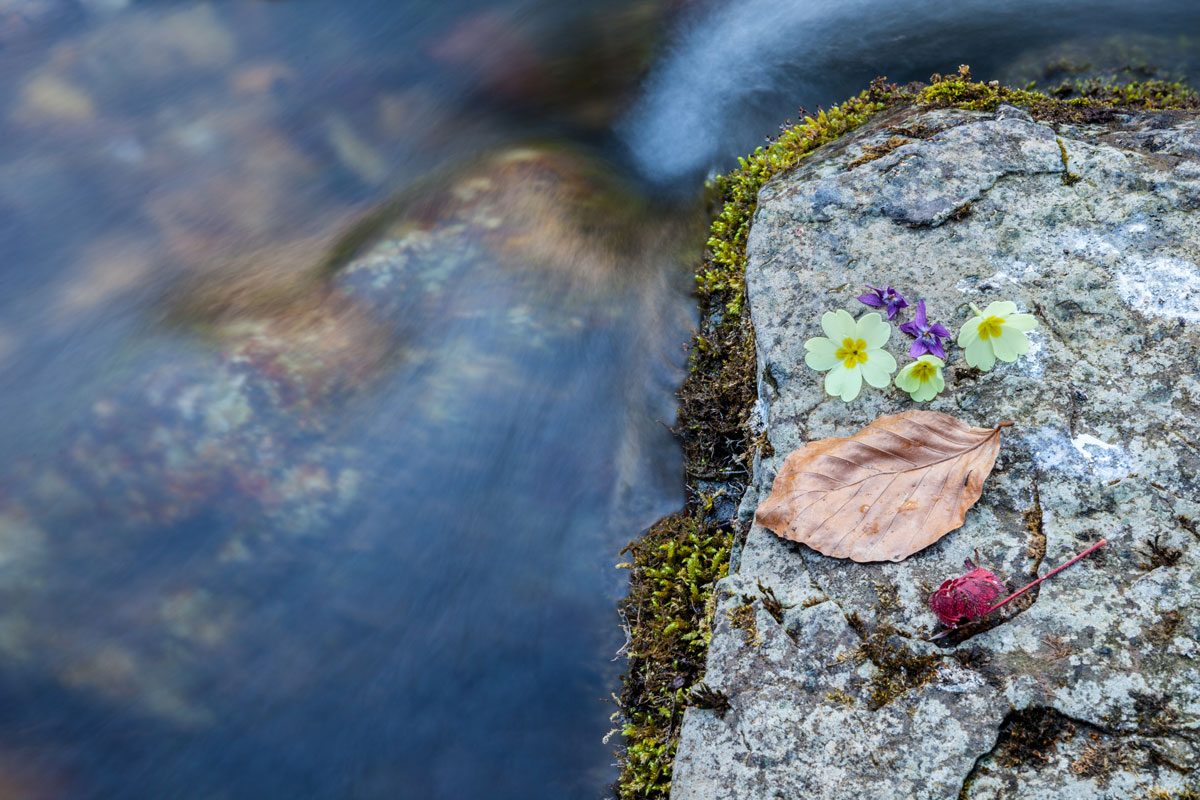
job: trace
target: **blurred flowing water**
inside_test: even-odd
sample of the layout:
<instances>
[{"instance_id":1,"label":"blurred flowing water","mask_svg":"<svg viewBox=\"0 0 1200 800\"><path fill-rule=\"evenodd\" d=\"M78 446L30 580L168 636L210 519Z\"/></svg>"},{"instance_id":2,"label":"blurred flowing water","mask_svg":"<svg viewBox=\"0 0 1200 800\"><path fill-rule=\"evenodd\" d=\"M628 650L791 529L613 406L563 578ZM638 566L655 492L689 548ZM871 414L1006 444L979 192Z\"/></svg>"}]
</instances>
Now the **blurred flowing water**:
<instances>
[{"instance_id":1,"label":"blurred flowing water","mask_svg":"<svg viewBox=\"0 0 1200 800\"><path fill-rule=\"evenodd\" d=\"M1190 2L925 3L614 0L384 1L0 0L0 653L0 798L555 798L604 796L615 775L609 732L622 638L614 607L625 588L617 551L639 530L683 502L681 461L669 432L693 317L689 274L704 235L698 207L703 175L756 144L797 107L836 102L879 74L908 81L970 61L980 77L1047 81L1064 72L1181 76L1196 67L1200 11Z\"/></svg>"}]
</instances>

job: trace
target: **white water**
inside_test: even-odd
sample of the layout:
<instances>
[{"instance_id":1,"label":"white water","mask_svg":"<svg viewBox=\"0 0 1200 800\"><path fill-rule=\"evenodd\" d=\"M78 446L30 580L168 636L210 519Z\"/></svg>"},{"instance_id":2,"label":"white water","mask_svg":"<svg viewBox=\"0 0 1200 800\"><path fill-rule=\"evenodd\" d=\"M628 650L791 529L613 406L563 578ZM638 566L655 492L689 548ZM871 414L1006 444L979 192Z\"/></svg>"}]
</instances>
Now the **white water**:
<instances>
[{"instance_id":1,"label":"white water","mask_svg":"<svg viewBox=\"0 0 1200 800\"><path fill-rule=\"evenodd\" d=\"M639 172L664 183L726 165L733 155L750 150L801 105L831 104L859 91L874 77L882 74L899 81L926 79L932 70L951 72L962 62L972 63L977 77L992 78L1025 49L1081 35L1102 36L1122 32L1127 28L1167 35L1200 28L1200 9L1180 10L1182 4L1155 0L1131 4L1114 0L960 0L951 3L916 0L739 0L714 4L680 30L620 130Z\"/></svg>"}]
</instances>

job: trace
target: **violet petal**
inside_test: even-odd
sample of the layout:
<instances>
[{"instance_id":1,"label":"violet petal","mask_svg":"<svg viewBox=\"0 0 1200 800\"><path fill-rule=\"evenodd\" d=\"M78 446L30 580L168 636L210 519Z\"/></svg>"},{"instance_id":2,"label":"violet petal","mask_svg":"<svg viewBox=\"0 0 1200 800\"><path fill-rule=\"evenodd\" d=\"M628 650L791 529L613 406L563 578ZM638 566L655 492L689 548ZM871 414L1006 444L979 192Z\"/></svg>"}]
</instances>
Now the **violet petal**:
<instances>
[{"instance_id":1,"label":"violet petal","mask_svg":"<svg viewBox=\"0 0 1200 800\"><path fill-rule=\"evenodd\" d=\"M917 302L917 308L913 322L917 325L915 326L921 329L928 329L929 326L926 314L926 309L925 300L922 299Z\"/></svg>"}]
</instances>

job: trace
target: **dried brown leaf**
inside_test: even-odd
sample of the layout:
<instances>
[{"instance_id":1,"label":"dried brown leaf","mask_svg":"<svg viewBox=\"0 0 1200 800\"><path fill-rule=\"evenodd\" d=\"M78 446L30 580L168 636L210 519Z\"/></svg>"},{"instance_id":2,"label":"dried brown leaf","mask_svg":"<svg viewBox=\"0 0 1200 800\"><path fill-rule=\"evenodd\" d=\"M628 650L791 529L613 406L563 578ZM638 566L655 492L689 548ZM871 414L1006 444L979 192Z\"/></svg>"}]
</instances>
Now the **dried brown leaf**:
<instances>
[{"instance_id":1,"label":"dried brown leaf","mask_svg":"<svg viewBox=\"0 0 1200 800\"><path fill-rule=\"evenodd\" d=\"M826 555L860 562L901 560L931 544L963 524L966 513L980 497L985 478L991 473L999 450L1001 424L992 429L975 428L940 412L914 410L880 418L850 437L814 441L790 454L776 477L769 497L758 508L755 521L784 538L801 542Z\"/></svg>"}]
</instances>

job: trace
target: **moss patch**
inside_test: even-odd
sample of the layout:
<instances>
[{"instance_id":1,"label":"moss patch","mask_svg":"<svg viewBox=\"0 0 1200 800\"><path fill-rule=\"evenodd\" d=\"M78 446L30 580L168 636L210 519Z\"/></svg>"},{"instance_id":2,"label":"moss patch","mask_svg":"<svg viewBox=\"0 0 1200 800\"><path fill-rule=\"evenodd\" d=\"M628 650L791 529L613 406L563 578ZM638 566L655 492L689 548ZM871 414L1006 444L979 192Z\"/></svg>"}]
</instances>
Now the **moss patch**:
<instances>
[{"instance_id":1,"label":"moss patch","mask_svg":"<svg viewBox=\"0 0 1200 800\"><path fill-rule=\"evenodd\" d=\"M762 643L757 627L755 608L752 603L747 602L727 611L727 617L731 625L735 628L742 631L746 634L746 645L753 647L757 647Z\"/></svg>"},{"instance_id":2,"label":"moss patch","mask_svg":"<svg viewBox=\"0 0 1200 800\"><path fill-rule=\"evenodd\" d=\"M689 702L689 690L700 685L709 640L714 584L727 573L732 531L685 512L662 519L645 536L627 546L632 591L620 608L629 632L628 663L620 703L624 721L622 732L627 742L618 789L621 798L666 797L683 712ZM711 699L702 687L698 689L699 706Z\"/></svg>"},{"instance_id":3,"label":"moss patch","mask_svg":"<svg viewBox=\"0 0 1200 800\"><path fill-rule=\"evenodd\" d=\"M685 510L662 521L626 549L633 555L630 594L621 608L630 633L629 664L620 701L626 747L616 793L623 800L666 798L683 711L691 689L702 681L713 606L713 586L725 573L738 530L735 525L714 522L712 500L700 490L701 483L719 483L727 495L739 498L748 483L754 451L771 454L765 435L751 429L752 410L756 400L756 363L754 330L745 306L746 244L760 189L770 179L794 168L819 147L837 139L886 110L908 106L993 110L1003 102L1026 108L1038 119L1059 122L1096 122L1111 119L1118 109L1200 109L1196 93L1181 85L1155 81L1127 85L1081 84L1058 96L975 81L965 66L951 76L934 76L929 84L898 87L878 78L866 92L783 131L777 139L739 160L737 168L709 183L714 213L704 258L695 278L702 323L693 343L687 378L679 392L679 422L676 431L684 450L689 497ZM872 686L871 704L878 708L929 677L937 659L896 650L884 629L864 634L864 641L882 671L879 686ZM925 138L927 131L893 128L891 133L910 138Z\"/></svg>"},{"instance_id":4,"label":"moss patch","mask_svg":"<svg viewBox=\"0 0 1200 800\"><path fill-rule=\"evenodd\" d=\"M871 89L784 132L776 141L739 160L739 168L713 181L709 188L716 207L703 263L696 276L702 315L701 328L693 343L688 375L680 391L680 422L676 430L684 449L689 495L686 511L664 519L626 549L633 554L630 594L622 608L630 633L629 664L620 701L626 747L616 793L623 800L666 798L670 790L670 772L689 689L700 682L709 638L715 581L724 576L736 532L733 526L709 522L712 504L697 488L699 481L720 482L739 497L748 482L753 448L766 446L750 429L749 422L755 399L755 343L753 329L744 304L745 247L759 189L773 176L794 167L808 154L857 127L890 104L898 91L878 81ZM679 574L679 558L684 551L705 553L693 576Z\"/></svg>"},{"instance_id":5,"label":"moss patch","mask_svg":"<svg viewBox=\"0 0 1200 800\"><path fill-rule=\"evenodd\" d=\"M1120 741L1107 739L1097 732L1093 731L1089 735L1089 742L1085 746L1077 759L1072 762L1070 769L1073 774L1083 777L1095 779L1102 785L1106 784L1108 776L1117 770L1131 768L1133 761L1129 753Z\"/></svg>"},{"instance_id":6,"label":"moss patch","mask_svg":"<svg viewBox=\"0 0 1200 800\"><path fill-rule=\"evenodd\" d=\"M846 164L848 169L852 169L880 158L888 154L911 141L911 138L899 135L894 135L880 145L868 145L864 147L862 155Z\"/></svg>"},{"instance_id":7,"label":"moss patch","mask_svg":"<svg viewBox=\"0 0 1200 800\"><path fill-rule=\"evenodd\" d=\"M1076 85L1072 91L1058 91L1058 97L1027 89L1011 89L994 82L986 83L974 81L968 67L962 66L956 74L946 77L935 75L929 85L915 90L913 100L917 105L931 107L953 107L971 110L992 111L1003 103L1025 108L1036 118L1049 121L1082 123L1108 121L1120 110L1200 110L1200 95L1184 84L1152 81L1117 84L1090 82Z\"/></svg>"},{"instance_id":8,"label":"moss patch","mask_svg":"<svg viewBox=\"0 0 1200 800\"><path fill-rule=\"evenodd\" d=\"M857 654L861 659L869 661L877 668L867 685L868 707L872 710L879 710L910 690L922 686L932 680L942 659L940 655L919 655L906 646L898 631L892 625L880 624L870 631L857 612L847 615L847 622L863 640Z\"/></svg>"},{"instance_id":9,"label":"moss patch","mask_svg":"<svg viewBox=\"0 0 1200 800\"><path fill-rule=\"evenodd\" d=\"M1056 140L1060 153L1060 157L1064 168L1064 172L1062 178L1062 183L1067 186L1073 185L1081 180L1081 176L1070 171L1070 159L1065 144L1060 136Z\"/></svg>"},{"instance_id":10,"label":"moss patch","mask_svg":"<svg viewBox=\"0 0 1200 800\"><path fill-rule=\"evenodd\" d=\"M1172 791L1158 787L1151 788L1145 796L1147 800L1200 800L1200 785L1196 788L1187 787L1176 791Z\"/></svg>"},{"instance_id":11,"label":"moss patch","mask_svg":"<svg viewBox=\"0 0 1200 800\"><path fill-rule=\"evenodd\" d=\"M1054 709L1041 707L1033 707L1010 713L1001 728L995 751L996 759L1002 766L1013 767L1030 764L1035 765L1046 765L1057 753L1057 743L1074 735L1076 727L1072 721Z\"/></svg>"}]
</instances>

